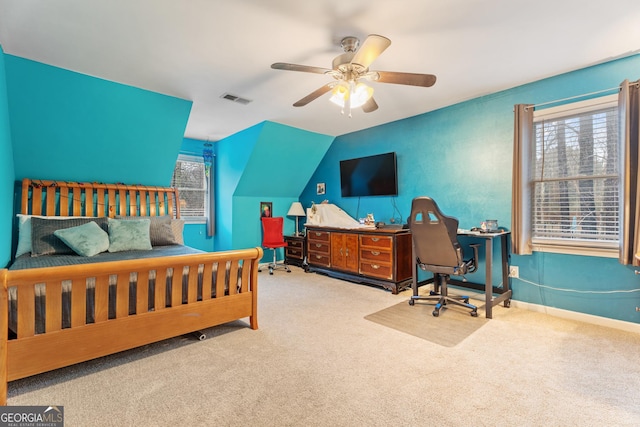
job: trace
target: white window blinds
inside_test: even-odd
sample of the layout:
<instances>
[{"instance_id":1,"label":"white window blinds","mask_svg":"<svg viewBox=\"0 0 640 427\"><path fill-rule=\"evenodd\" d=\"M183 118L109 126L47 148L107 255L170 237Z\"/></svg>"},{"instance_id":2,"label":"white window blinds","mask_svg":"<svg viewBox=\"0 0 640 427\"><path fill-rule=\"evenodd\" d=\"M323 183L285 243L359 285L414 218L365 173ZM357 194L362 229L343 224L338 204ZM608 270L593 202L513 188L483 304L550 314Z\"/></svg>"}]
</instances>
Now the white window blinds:
<instances>
[{"instance_id":1,"label":"white window blinds","mask_svg":"<svg viewBox=\"0 0 640 427\"><path fill-rule=\"evenodd\" d=\"M619 152L617 108L610 103L592 102L590 108L564 108L564 112L552 114L543 112L534 118L534 152L531 157L532 161L530 182L532 186L532 242L544 244L559 241L563 244L592 245L596 242L612 247L619 240Z\"/></svg>"},{"instance_id":2,"label":"white window blinds","mask_svg":"<svg viewBox=\"0 0 640 427\"><path fill-rule=\"evenodd\" d=\"M206 206L207 188L206 181L205 166L201 158L185 156L181 155L176 163L172 179L171 186L179 189L181 217L187 220L197 221L200 220L206 220Z\"/></svg>"}]
</instances>

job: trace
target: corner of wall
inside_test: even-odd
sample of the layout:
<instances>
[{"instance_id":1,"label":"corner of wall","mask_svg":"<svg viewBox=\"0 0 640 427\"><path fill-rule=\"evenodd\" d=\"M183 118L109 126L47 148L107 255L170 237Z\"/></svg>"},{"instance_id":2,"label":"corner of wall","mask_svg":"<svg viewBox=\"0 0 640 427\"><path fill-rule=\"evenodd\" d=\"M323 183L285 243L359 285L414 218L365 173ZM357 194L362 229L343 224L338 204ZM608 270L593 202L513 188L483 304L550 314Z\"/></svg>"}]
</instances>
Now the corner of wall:
<instances>
[{"instance_id":1,"label":"corner of wall","mask_svg":"<svg viewBox=\"0 0 640 427\"><path fill-rule=\"evenodd\" d=\"M0 44L0 268L6 266L11 258L12 231L13 221L13 194L15 175L14 169L12 139L11 138L5 68L5 55L2 47Z\"/></svg>"}]
</instances>

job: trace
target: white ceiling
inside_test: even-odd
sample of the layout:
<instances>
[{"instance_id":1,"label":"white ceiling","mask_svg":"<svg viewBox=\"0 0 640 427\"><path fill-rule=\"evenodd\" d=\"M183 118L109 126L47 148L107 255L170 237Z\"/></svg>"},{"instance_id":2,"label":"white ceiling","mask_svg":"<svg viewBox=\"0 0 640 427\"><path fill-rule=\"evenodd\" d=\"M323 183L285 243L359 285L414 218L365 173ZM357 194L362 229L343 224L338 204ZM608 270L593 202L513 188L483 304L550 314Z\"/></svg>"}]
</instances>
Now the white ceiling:
<instances>
[{"instance_id":1,"label":"white ceiling","mask_svg":"<svg viewBox=\"0 0 640 427\"><path fill-rule=\"evenodd\" d=\"M445 106L640 51L640 7L636 0L609 0L603 3L575 0L377 0L50 0L0 0L0 42L5 52L47 64L193 101L185 137L215 141L267 120L329 135L339 135L438 109ZM340 38L352 34L362 40L371 32L391 38L393 44L372 64L371 69L436 74L439 80L430 89L372 82L379 110L366 114L358 109L350 119L324 96L301 108L292 107L294 102L331 80L330 76L270 69L272 62L287 62L331 68L332 58L342 53ZM253 100L246 106L219 98L226 92Z\"/></svg>"}]
</instances>

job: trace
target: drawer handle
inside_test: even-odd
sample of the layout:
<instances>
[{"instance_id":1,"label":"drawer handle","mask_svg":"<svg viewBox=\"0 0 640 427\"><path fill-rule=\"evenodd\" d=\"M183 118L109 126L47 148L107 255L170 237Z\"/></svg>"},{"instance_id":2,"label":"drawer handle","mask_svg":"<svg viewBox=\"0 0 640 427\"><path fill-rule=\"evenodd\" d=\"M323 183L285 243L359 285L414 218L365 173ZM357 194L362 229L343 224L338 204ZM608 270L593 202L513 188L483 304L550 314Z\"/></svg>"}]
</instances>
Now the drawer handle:
<instances>
[{"instance_id":1,"label":"drawer handle","mask_svg":"<svg viewBox=\"0 0 640 427\"><path fill-rule=\"evenodd\" d=\"M374 237L370 239L374 242L378 242L379 240L379 238L375 237Z\"/></svg>"},{"instance_id":2,"label":"drawer handle","mask_svg":"<svg viewBox=\"0 0 640 427\"><path fill-rule=\"evenodd\" d=\"M322 256L318 255L316 255L316 259L322 259Z\"/></svg>"},{"instance_id":3,"label":"drawer handle","mask_svg":"<svg viewBox=\"0 0 640 427\"><path fill-rule=\"evenodd\" d=\"M322 244L317 243L315 244L316 248L321 248L322 246Z\"/></svg>"},{"instance_id":4,"label":"drawer handle","mask_svg":"<svg viewBox=\"0 0 640 427\"><path fill-rule=\"evenodd\" d=\"M322 233L318 232L317 232L314 234L318 237L322 236Z\"/></svg>"},{"instance_id":5,"label":"drawer handle","mask_svg":"<svg viewBox=\"0 0 640 427\"><path fill-rule=\"evenodd\" d=\"M371 266L372 268L377 270L378 268L379 270L380 266L375 264L372 264Z\"/></svg>"},{"instance_id":6,"label":"drawer handle","mask_svg":"<svg viewBox=\"0 0 640 427\"><path fill-rule=\"evenodd\" d=\"M375 256L381 255L380 254L380 252L378 251L370 251L370 253Z\"/></svg>"}]
</instances>

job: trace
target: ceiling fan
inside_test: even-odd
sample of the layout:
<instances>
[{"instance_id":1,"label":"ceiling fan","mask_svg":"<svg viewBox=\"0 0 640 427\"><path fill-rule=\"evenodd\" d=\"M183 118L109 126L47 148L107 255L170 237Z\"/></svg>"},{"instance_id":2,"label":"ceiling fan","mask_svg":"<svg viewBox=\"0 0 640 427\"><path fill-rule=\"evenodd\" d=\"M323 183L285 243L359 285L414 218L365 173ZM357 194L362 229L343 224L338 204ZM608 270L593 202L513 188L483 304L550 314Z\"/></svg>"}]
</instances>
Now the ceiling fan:
<instances>
[{"instance_id":1,"label":"ceiling fan","mask_svg":"<svg viewBox=\"0 0 640 427\"><path fill-rule=\"evenodd\" d=\"M304 106L328 92L332 92L331 101L341 106L343 114L345 107L349 112L351 118L351 108L362 107L363 112L368 113L376 110L378 106L373 97L373 89L365 84L360 80L367 80L377 82L426 87L434 86L437 76L430 74L424 74L368 70L371 63L392 43L389 39L380 35L372 34L367 37L359 49L359 38L351 36L342 39L341 46L345 52L333 59L332 69L319 67L278 62L270 66L274 69L305 72L329 75L335 79L309 94L292 105L296 107Z\"/></svg>"}]
</instances>

